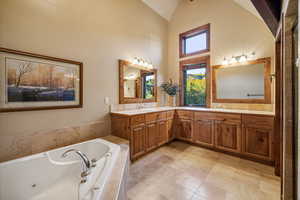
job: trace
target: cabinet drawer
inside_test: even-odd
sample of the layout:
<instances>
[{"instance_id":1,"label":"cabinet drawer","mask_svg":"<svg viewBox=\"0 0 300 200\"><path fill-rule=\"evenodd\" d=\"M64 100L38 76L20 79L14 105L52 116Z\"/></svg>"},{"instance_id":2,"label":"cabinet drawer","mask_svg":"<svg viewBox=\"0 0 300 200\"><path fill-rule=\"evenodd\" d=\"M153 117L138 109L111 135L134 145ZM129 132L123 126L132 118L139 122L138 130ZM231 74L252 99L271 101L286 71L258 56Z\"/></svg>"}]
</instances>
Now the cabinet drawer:
<instances>
[{"instance_id":1,"label":"cabinet drawer","mask_svg":"<svg viewBox=\"0 0 300 200\"><path fill-rule=\"evenodd\" d=\"M168 111L167 114L167 119L173 119L174 117L175 111Z\"/></svg>"},{"instance_id":2,"label":"cabinet drawer","mask_svg":"<svg viewBox=\"0 0 300 200\"><path fill-rule=\"evenodd\" d=\"M145 117L146 123L150 123L156 121L157 121L158 115L158 113L149 113L151 114L146 114Z\"/></svg>"},{"instance_id":3,"label":"cabinet drawer","mask_svg":"<svg viewBox=\"0 0 300 200\"><path fill-rule=\"evenodd\" d=\"M274 123L274 117L272 116L266 116L248 115L243 115L243 122L245 127L254 127L258 128L273 129Z\"/></svg>"},{"instance_id":4,"label":"cabinet drawer","mask_svg":"<svg viewBox=\"0 0 300 200\"><path fill-rule=\"evenodd\" d=\"M176 112L176 116L181 119L193 119L193 112L192 111L178 110Z\"/></svg>"},{"instance_id":5,"label":"cabinet drawer","mask_svg":"<svg viewBox=\"0 0 300 200\"><path fill-rule=\"evenodd\" d=\"M222 113L204 112L195 112L195 120L210 120L221 121L235 123L241 123L241 116L240 114Z\"/></svg>"},{"instance_id":6,"label":"cabinet drawer","mask_svg":"<svg viewBox=\"0 0 300 200\"><path fill-rule=\"evenodd\" d=\"M131 126L134 126L139 125L145 123L145 115L139 115L131 117Z\"/></svg>"},{"instance_id":7,"label":"cabinet drawer","mask_svg":"<svg viewBox=\"0 0 300 200\"><path fill-rule=\"evenodd\" d=\"M217 121L221 121L231 123L241 123L242 120L240 119L242 118L241 115L242 114L236 114L220 113L215 113L215 118L216 116L215 120Z\"/></svg>"},{"instance_id":8,"label":"cabinet drawer","mask_svg":"<svg viewBox=\"0 0 300 200\"><path fill-rule=\"evenodd\" d=\"M194 119L197 120L212 120L216 119L216 117L215 113L207 112L195 112L194 115Z\"/></svg>"},{"instance_id":9,"label":"cabinet drawer","mask_svg":"<svg viewBox=\"0 0 300 200\"><path fill-rule=\"evenodd\" d=\"M157 119L160 120L166 120L167 118L167 112L159 112L161 113L157 113Z\"/></svg>"}]
</instances>

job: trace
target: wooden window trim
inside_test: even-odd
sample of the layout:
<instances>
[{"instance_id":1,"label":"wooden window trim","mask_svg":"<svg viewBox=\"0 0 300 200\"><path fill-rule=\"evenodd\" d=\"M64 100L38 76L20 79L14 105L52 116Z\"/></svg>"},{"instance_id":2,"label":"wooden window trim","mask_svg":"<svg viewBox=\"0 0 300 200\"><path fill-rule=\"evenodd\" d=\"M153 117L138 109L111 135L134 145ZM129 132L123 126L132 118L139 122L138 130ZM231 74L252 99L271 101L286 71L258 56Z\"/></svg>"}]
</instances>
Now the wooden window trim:
<instances>
[{"instance_id":1,"label":"wooden window trim","mask_svg":"<svg viewBox=\"0 0 300 200\"><path fill-rule=\"evenodd\" d=\"M206 24L206 25L201 26L183 33L182 32L179 36L179 54L180 58L182 58L195 55L206 53L210 51L210 24ZM207 49L202 50L195 52L187 54L184 51L184 47L183 42L185 38L193 36L199 34L204 33L202 32L207 32Z\"/></svg>"},{"instance_id":2,"label":"wooden window trim","mask_svg":"<svg viewBox=\"0 0 300 200\"><path fill-rule=\"evenodd\" d=\"M200 57L188 59L181 61L180 62L180 79L179 86L180 90L179 94L180 98L180 106L185 106L184 103L184 83L183 70L185 69L186 65L201 64L206 64L206 106L204 107L210 108L211 106L211 77L210 60L210 56L202 56L204 57Z\"/></svg>"}]
</instances>

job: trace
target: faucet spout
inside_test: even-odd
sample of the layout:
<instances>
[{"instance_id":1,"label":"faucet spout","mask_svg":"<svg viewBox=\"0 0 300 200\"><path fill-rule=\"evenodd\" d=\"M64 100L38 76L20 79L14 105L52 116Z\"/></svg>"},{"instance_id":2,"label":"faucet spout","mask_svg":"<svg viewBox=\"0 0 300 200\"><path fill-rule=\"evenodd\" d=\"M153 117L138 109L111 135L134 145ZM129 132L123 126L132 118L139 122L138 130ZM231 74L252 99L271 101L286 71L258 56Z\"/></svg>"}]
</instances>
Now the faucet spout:
<instances>
[{"instance_id":1,"label":"faucet spout","mask_svg":"<svg viewBox=\"0 0 300 200\"><path fill-rule=\"evenodd\" d=\"M74 149L69 149L71 150L68 150L62 154L63 159L64 158L68 156L70 154L68 153L74 152L78 155L79 155L85 165L85 166L88 171L91 167L91 165L90 161L86 155L82 152L78 150Z\"/></svg>"}]
</instances>

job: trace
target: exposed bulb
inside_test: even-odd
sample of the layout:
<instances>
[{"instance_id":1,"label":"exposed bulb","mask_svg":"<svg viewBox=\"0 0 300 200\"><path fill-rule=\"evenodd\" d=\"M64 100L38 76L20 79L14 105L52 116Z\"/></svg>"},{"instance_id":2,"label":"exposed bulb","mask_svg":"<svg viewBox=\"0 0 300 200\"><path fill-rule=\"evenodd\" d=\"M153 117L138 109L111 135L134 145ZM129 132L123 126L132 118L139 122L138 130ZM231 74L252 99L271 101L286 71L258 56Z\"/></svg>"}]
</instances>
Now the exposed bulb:
<instances>
[{"instance_id":1,"label":"exposed bulb","mask_svg":"<svg viewBox=\"0 0 300 200\"><path fill-rule=\"evenodd\" d=\"M224 57L224 59L222 63L224 65L228 65L229 64L228 60Z\"/></svg>"},{"instance_id":2,"label":"exposed bulb","mask_svg":"<svg viewBox=\"0 0 300 200\"><path fill-rule=\"evenodd\" d=\"M253 52L249 55L248 60L249 60L253 59L255 56L255 52Z\"/></svg>"},{"instance_id":3,"label":"exposed bulb","mask_svg":"<svg viewBox=\"0 0 300 200\"><path fill-rule=\"evenodd\" d=\"M139 64L138 63L138 59L136 57L134 58L132 63L135 65Z\"/></svg>"},{"instance_id":4,"label":"exposed bulb","mask_svg":"<svg viewBox=\"0 0 300 200\"><path fill-rule=\"evenodd\" d=\"M247 61L247 57L248 56L242 55L239 60L239 62L243 62Z\"/></svg>"},{"instance_id":5,"label":"exposed bulb","mask_svg":"<svg viewBox=\"0 0 300 200\"><path fill-rule=\"evenodd\" d=\"M237 59L234 57L232 57L230 61L230 64L233 64L237 62Z\"/></svg>"}]
</instances>

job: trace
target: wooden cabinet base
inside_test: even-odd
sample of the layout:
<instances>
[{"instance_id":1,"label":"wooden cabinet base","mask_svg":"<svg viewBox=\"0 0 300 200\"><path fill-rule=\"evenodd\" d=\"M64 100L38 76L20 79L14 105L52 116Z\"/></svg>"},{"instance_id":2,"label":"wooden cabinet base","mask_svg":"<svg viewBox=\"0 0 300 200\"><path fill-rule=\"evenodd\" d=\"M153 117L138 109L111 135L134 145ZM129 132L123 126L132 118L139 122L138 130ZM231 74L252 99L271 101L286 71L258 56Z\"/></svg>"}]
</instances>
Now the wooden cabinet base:
<instances>
[{"instance_id":1,"label":"wooden cabinet base","mask_svg":"<svg viewBox=\"0 0 300 200\"><path fill-rule=\"evenodd\" d=\"M154 113L142 114L125 117L112 115L112 134L130 140L130 144L131 160L135 160L146 154L175 139L212 150L224 153L265 164L274 166L276 156L274 152L274 116L269 116L248 114L220 113L203 111L191 111L177 110L175 111L166 111Z\"/></svg>"}]
</instances>

